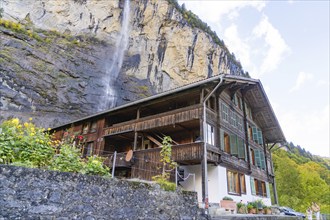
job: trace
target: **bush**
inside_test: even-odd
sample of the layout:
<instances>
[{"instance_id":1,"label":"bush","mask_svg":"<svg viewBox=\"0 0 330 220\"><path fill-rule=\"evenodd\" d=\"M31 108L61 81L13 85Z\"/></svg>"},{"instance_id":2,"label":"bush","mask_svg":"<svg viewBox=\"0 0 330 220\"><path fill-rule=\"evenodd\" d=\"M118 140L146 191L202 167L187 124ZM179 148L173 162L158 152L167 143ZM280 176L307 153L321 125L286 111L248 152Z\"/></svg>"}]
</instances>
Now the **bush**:
<instances>
[{"instance_id":1,"label":"bush","mask_svg":"<svg viewBox=\"0 0 330 220\"><path fill-rule=\"evenodd\" d=\"M162 175L158 175L153 177L152 176L152 180L156 182L156 183L160 185L160 187L166 191L175 191L176 189L176 184L168 181L166 177L165 179Z\"/></svg>"},{"instance_id":2,"label":"bush","mask_svg":"<svg viewBox=\"0 0 330 220\"><path fill-rule=\"evenodd\" d=\"M65 172L79 172L85 174L99 175L106 176L110 176L109 172L109 168L104 166L101 158L96 156L87 158L87 161L81 158L80 150L76 148L71 140L56 141L52 141L53 137L49 132L42 128L38 128L32 123L30 118L29 122L21 123L19 119L15 118L4 122L0 126L0 164L9 164L18 166L43 168L48 169ZM60 151L57 155L55 152L55 146L60 145Z\"/></svg>"},{"instance_id":3,"label":"bush","mask_svg":"<svg viewBox=\"0 0 330 220\"><path fill-rule=\"evenodd\" d=\"M110 176L110 172L109 174L110 169L106 166L103 163L104 160L100 157L96 156L90 156L85 164L84 171L84 173L92 175Z\"/></svg>"},{"instance_id":4,"label":"bush","mask_svg":"<svg viewBox=\"0 0 330 220\"><path fill-rule=\"evenodd\" d=\"M30 122L21 123L19 119L15 118L4 122L0 126L0 163L9 164L24 164L29 167L45 167L49 165L55 153L53 146L52 136L42 128L38 128L32 123L30 118Z\"/></svg>"},{"instance_id":5,"label":"bush","mask_svg":"<svg viewBox=\"0 0 330 220\"><path fill-rule=\"evenodd\" d=\"M84 170L84 165L80 157L80 153L79 149L75 148L74 147L67 144L62 144L64 145L61 145L60 153L54 156L53 160L49 168L52 170L67 172L80 172Z\"/></svg>"}]
</instances>

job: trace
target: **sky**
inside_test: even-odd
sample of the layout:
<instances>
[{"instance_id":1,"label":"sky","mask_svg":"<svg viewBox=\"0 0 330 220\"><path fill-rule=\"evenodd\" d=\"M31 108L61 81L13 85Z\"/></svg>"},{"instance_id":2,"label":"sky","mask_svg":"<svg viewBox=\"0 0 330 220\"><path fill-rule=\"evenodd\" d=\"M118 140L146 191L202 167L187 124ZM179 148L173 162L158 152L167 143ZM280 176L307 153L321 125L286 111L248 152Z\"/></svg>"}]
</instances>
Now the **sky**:
<instances>
[{"instance_id":1,"label":"sky","mask_svg":"<svg viewBox=\"0 0 330 220\"><path fill-rule=\"evenodd\" d=\"M184 3L187 9L195 13L214 30L225 43L228 48L242 64L244 71L248 71L252 78L260 79L278 119L287 141L300 146L313 154L330 157L329 130L329 21L329 13L330 9L328 0L318 1L296 1L290 0L284 1L230 1L218 0L208 1L188 0L184 1L178 0L179 4Z\"/></svg>"}]
</instances>

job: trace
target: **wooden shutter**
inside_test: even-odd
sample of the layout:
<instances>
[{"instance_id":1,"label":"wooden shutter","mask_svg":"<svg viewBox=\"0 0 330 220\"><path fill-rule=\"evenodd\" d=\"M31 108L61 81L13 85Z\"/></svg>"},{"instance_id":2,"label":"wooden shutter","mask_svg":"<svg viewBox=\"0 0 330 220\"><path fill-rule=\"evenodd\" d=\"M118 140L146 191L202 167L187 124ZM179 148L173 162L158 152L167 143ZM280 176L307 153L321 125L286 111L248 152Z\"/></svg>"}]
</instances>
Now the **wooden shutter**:
<instances>
[{"instance_id":1,"label":"wooden shutter","mask_svg":"<svg viewBox=\"0 0 330 220\"><path fill-rule=\"evenodd\" d=\"M256 192L254 178L252 177L250 177L251 192L252 195L256 195Z\"/></svg>"},{"instance_id":2,"label":"wooden shutter","mask_svg":"<svg viewBox=\"0 0 330 220\"><path fill-rule=\"evenodd\" d=\"M233 155L236 155L237 157L238 153L237 138L237 136L235 135L230 135L230 151L232 152L229 152Z\"/></svg>"},{"instance_id":3,"label":"wooden shutter","mask_svg":"<svg viewBox=\"0 0 330 220\"><path fill-rule=\"evenodd\" d=\"M238 157L242 159L245 159L245 147L243 139L239 138L237 138L238 150Z\"/></svg>"},{"instance_id":4,"label":"wooden shutter","mask_svg":"<svg viewBox=\"0 0 330 220\"><path fill-rule=\"evenodd\" d=\"M253 136L252 136L254 141L257 142L258 142L258 136L257 127L253 126L252 128L252 132Z\"/></svg>"},{"instance_id":5,"label":"wooden shutter","mask_svg":"<svg viewBox=\"0 0 330 220\"><path fill-rule=\"evenodd\" d=\"M257 129L258 143L261 145L263 145L263 139L261 130L258 128Z\"/></svg>"},{"instance_id":6,"label":"wooden shutter","mask_svg":"<svg viewBox=\"0 0 330 220\"><path fill-rule=\"evenodd\" d=\"M223 152L225 147L224 138L224 130L222 129L220 129L220 148Z\"/></svg>"},{"instance_id":7,"label":"wooden shutter","mask_svg":"<svg viewBox=\"0 0 330 220\"><path fill-rule=\"evenodd\" d=\"M266 188L267 198L270 198L270 191L269 184L270 183L266 182Z\"/></svg>"},{"instance_id":8,"label":"wooden shutter","mask_svg":"<svg viewBox=\"0 0 330 220\"><path fill-rule=\"evenodd\" d=\"M260 154L260 150L256 149L254 152L255 157L255 161L256 165L257 166L261 168L261 163L260 159L261 155Z\"/></svg>"},{"instance_id":9,"label":"wooden shutter","mask_svg":"<svg viewBox=\"0 0 330 220\"><path fill-rule=\"evenodd\" d=\"M260 155L259 153L260 157L260 167L265 170L266 169L265 160L264 152L260 151Z\"/></svg>"}]
</instances>

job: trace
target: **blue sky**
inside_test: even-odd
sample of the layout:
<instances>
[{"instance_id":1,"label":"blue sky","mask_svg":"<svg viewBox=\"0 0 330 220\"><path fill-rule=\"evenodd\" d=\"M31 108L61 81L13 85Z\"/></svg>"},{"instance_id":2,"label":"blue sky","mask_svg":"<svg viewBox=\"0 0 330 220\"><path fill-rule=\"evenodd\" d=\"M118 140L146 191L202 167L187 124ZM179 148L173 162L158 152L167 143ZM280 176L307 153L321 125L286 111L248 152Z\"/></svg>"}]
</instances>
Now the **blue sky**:
<instances>
[{"instance_id":1,"label":"blue sky","mask_svg":"<svg viewBox=\"0 0 330 220\"><path fill-rule=\"evenodd\" d=\"M186 8L192 11L211 26L212 30L216 31L218 35L241 62L244 70L249 72L252 77L260 79L281 125L287 140L299 145L314 154L329 157L329 71L329 1L219 1L196 1L179 1L179 4L185 3Z\"/></svg>"}]
</instances>

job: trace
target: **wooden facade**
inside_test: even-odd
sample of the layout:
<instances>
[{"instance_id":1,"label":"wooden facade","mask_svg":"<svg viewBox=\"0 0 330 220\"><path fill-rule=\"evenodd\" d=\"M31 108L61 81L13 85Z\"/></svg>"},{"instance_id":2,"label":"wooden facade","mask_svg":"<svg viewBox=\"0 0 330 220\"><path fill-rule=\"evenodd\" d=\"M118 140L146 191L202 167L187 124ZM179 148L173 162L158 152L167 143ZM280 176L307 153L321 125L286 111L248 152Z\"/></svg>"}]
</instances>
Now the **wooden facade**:
<instances>
[{"instance_id":1,"label":"wooden facade","mask_svg":"<svg viewBox=\"0 0 330 220\"><path fill-rule=\"evenodd\" d=\"M173 140L172 159L180 165L192 165L201 164L203 169L203 158L209 164L220 165L252 176L261 181L273 182L274 176L270 153L267 147L270 144L285 142L285 138L263 89L260 81L231 75L221 75L144 99L111 109L105 112L88 117L54 128L56 138L60 139L67 135L73 136L82 135L84 139L82 156L99 155L105 157L105 164L112 167L113 163L113 155L116 150L117 155L115 164L118 176L129 178L138 178L148 180L160 173L160 153L163 136L170 136ZM129 161L124 160L129 149L133 151L133 158Z\"/></svg>"}]
</instances>

